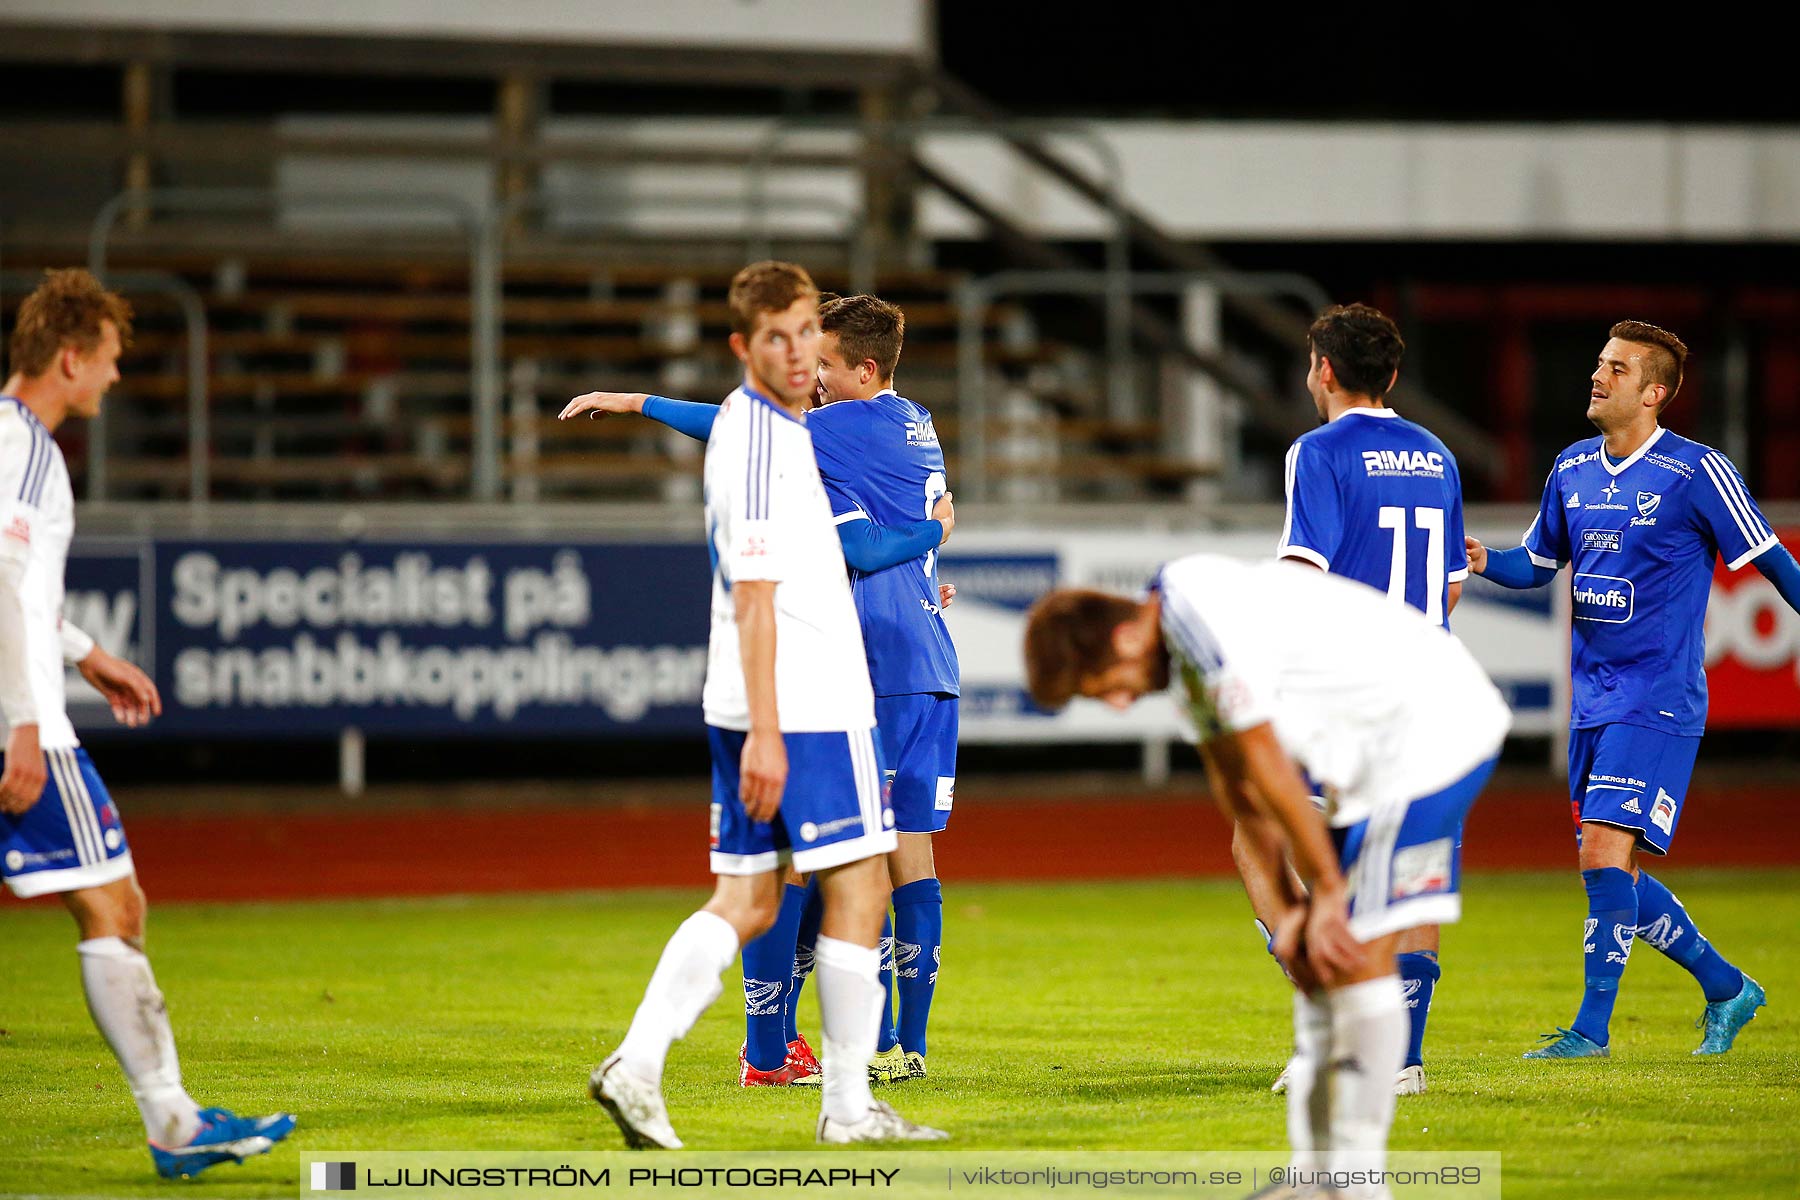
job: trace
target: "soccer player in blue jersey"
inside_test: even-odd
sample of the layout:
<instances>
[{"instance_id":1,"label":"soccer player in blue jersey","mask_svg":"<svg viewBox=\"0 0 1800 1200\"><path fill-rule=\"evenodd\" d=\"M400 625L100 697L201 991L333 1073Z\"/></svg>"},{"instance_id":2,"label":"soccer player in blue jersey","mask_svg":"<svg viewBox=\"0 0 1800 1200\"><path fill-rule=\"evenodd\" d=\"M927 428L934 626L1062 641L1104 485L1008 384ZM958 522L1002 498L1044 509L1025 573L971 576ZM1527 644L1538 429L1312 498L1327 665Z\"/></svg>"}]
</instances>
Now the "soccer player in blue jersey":
<instances>
[{"instance_id":1,"label":"soccer player in blue jersey","mask_svg":"<svg viewBox=\"0 0 1800 1200\"><path fill-rule=\"evenodd\" d=\"M1707 942L1675 895L1642 868L1643 858L1667 855L1681 814L1707 711L1703 629L1716 555L1735 571L1752 562L1800 612L1800 568L1771 530L1732 463L1717 451L1662 428L1658 415L1679 392L1688 349L1676 335L1648 323L1626 320L1613 326L1592 376L1587 416L1601 433L1558 454L1545 486L1539 513L1518 548L1492 552L1472 537L1467 541L1471 570L1512 589L1543 586L1567 563L1572 571L1572 698L1569 781L1588 911L1583 934L1585 993L1571 1028L1559 1028L1525 1058L1553 1059L1609 1056L1609 1021L1632 944L1640 937L1693 974L1704 993L1703 1039L1695 1054L1723 1054L1766 999L1763 989Z\"/></svg>"},{"instance_id":2,"label":"soccer player in blue jersey","mask_svg":"<svg viewBox=\"0 0 1800 1200\"><path fill-rule=\"evenodd\" d=\"M936 876L930 835L947 827L954 800L960 669L941 611L953 592L936 579L936 549L955 526L942 452L928 411L896 394L892 385L905 334L902 310L872 296L849 296L830 301L820 311L819 407L808 415L816 455L838 525L875 688L878 728L899 840L889 862L895 912L883 939L884 974L896 996L870 1072L887 1083L925 1076L928 1019L938 974L943 927L941 886ZM793 883L774 928L745 949L747 1036L739 1078L744 1084L805 1082L802 1041L794 1024L795 1002L811 953L805 890ZM639 412L697 438L709 436L717 407L638 394L591 393L573 400L562 414ZM779 1006L773 984L790 977L787 996Z\"/></svg>"},{"instance_id":3,"label":"soccer player in blue jersey","mask_svg":"<svg viewBox=\"0 0 1800 1200\"><path fill-rule=\"evenodd\" d=\"M1385 406L1384 399L1395 383L1405 347L1396 324L1376 308L1355 304L1328 308L1309 329L1310 361L1307 385L1322 426L1296 440L1285 459L1287 510L1277 556L1366 583L1447 628L1467 574L1460 477L1454 456L1435 435ZM1427 925L1405 931L1400 941L1398 963L1410 1019L1408 1052L1395 1086L1399 1095L1419 1094L1427 1090L1421 1051L1430 1005L1440 975L1438 928ZM1268 928L1273 897L1258 897L1257 917ZM1242 858L1241 838L1234 837L1234 857ZM1285 1071L1274 1090L1284 1091Z\"/></svg>"}]
</instances>

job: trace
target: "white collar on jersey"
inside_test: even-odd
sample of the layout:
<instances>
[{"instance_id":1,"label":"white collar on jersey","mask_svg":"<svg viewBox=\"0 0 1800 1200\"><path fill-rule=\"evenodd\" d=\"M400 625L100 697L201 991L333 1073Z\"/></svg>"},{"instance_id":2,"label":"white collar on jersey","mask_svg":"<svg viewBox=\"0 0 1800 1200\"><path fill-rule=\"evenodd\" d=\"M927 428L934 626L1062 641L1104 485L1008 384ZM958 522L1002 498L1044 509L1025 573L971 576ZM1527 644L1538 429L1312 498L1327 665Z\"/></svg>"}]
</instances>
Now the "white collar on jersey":
<instances>
[{"instance_id":1,"label":"white collar on jersey","mask_svg":"<svg viewBox=\"0 0 1800 1200\"><path fill-rule=\"evenodd\" d=\"M1365 406L1355 406L1344 410L1331 420L1333 421L1349 415L1358 414L1381 418L1396 418L1400 415L1396 411L1386 407L1376 408Z\"/></svg>"},{"instance_id":2,"label":"white collar on jersey","mask_svg":"<svg viewBox=\"0 0 1800 1200\"><path fill-rule=\"evenodd\" d=\"M898 397L897 393L894 388L888 387L877 392L871 399L879 398L884 395Z\"/></svg>"},{"instance_id":3,"label":"white collar on jersey","mask_svg":"<svg viewBox=\"0 0 1800 1200\"><path fill-rule=\"evenodd\" d=\"M1642 458L1659 440L1666 431L1664 427L1658 425L1652 435L1635 451L1627 458L1615 466L1606 452L1603 438L1599 449L1600 463L1607 472L1616 477Z\"/></svg>"}]
</instances>

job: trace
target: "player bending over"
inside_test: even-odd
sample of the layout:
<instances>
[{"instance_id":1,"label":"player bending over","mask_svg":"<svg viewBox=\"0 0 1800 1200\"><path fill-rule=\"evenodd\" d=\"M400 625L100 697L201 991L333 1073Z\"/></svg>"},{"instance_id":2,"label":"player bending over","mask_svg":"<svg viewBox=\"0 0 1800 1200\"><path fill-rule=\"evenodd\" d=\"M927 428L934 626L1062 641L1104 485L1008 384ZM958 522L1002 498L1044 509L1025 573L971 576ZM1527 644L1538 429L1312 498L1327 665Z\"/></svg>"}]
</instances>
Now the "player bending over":
<instances>
[{"instance_id":1,"label":"player bending over","mask_svg":"<svg viewBox=\"0 0 1800 1200\"><path fill-rule=\"evenodd\" d=\"M1455 457L1436 436L1387 407L1384 399L1397 380L1404 344L1396 325L1376 308L1358 304L1327 309L1309 329L1310 358L1307 386L1322 426L1297 439L1286 457L1287 510L1277 556L1365 583L1447 627L1467 573L1460 477ZM1399 945L1398 963L1409 1016L1408 1056L1394 1086L1399 1096L1424 1093L1423 1039L1440 968L1438 928L1429 925L1405 931ZM1251 893L1260 924L1269 925L1268 900ZM1285 1091L1285 1077L1272 1090ZM1234 857L1242 853L1234 838Z\"/></svg>"},{"instance_id":2,"label":"player bending over","mask_svg":"<svg viewBox=\"0 0 1800 1200\"><path fill-rule=\"evenodd\" d=\"M1717 555L1734 571L1753 561L1791 606L1800 611L1800 568L1774 535L1732 463L1720 452L1661 428L1658 415L1679 392L1688 348L1674 334L1643 322L1614 324L1590 380L1587 416L1602 434L1564 449L1548 477L1539 512L1519 548L1493 552L1471 537L1467 546L1473 571L1512 589L1543 586L1569 563L1572 591L1570 789L1580 868L1589 902L1583 934L1584 995L1571 1027L1550 1033L1526 1059L1608 1057L1610 1019L1632 944L1640 937L1695 976L1705 998L1703 1039L1695 1054L1723 1054L1766 999L1762 987L1714 950L1674 894L1640 867L1640 855L1666 856L1680 816L1705 723L1704 620Z\"/></svg>"},{"instance_id":3,"label":"player bending over","mask_svg":"<svg viewBox=\"0 0 1800 1200\"><path fill-rule=\"evenodd\" d=\"M942 452L929 411L895 393L893 381L905 333L901 309L869 295L834 299L820 307L819 407L808 415L808 426L846 561L867 655L898 845L889 858L894 913L882 936L883 977L891 996L870 1073L883 1083L925 1077L928 1021L940 964L944 905L932 854L932 835L947 827L954 799L959 683L957 655L941 613L954 590L938 583L936 550L955 526ZM813 960L818 905L798 883L789 885L775 926L744 949L747 1038L739 1058L743 1086L816 1082L816 1065L796 1025L797 998ZM719 406L642 395L598 392L575 398L561 414L638 412L698 439L710 436Z\"/></svg>"},{"instance_id":4,"label":"player bending over","mask_svg":"<svg viewBox=\"0 0 1800 1200\"><path fill-rule=\"evenodd\" d=\"M590 1077L590 1094L609 1111L633 1148L679 1148L659 1086L667 1052L721 993L721 975L744 945L766 932L776 919L789 868L816 874L824 905L815 953L824 1051L818 1140L827 1143L943 1139L943 1132L912 1124L872 1097L867 1073L886 996L879 978L879 940L889 892L884 857L895 848L892 811L883 804L873 696L844 563L804 417L817 382L817 291L804 269L765 261L743 268L730 286L731 349L745 366L745 382L721 405L705 457L706 526L713 565L711 636L703 703L713 760L711 866L718 879L712 899L683 923L668 943L623 1042Z\"/></svg>"},{"instance_id":5,"label":"player bending over","mask_svg":"<svg viewBox=\"0 0 1800 1200\"><path fill-rule=\"evenodd\" d=\"M142 726L162 710L155 684L136 666L112 655L61 616L66 558L75 523L70 477L54 433L68 417L94 418L118 374L117 361L130 332L130 307L84 270L52 271L20 307L10 347L15 370L0 397L0 713L7 730L0 784L0 860L8 887L19 897L59 894L77 923L81 980L90 1014L123 1070L142 1118L155 1169L166 1178L193 1176L218 1163L264 1153L294 1130L296 1118L286 1113L243 1119L225 1109L200 1107L185 1090L167 1009L145 953L146 906L117 810L67 717L64 689L64 662L74 663L125 726Z\"/></svg>"},{"instance_id":6,"label":"player bending over","mask_svg":"<svg viewBox=\"0 0 1800 1200\"><path fill-rule=\"evenodd\" d=\"M1078 694L1122 708L1178 678L1214 794L1242 829L1246 879L1276 898L1275 953L1296 983L1295 1053L1288 1070L1289 1129L1298 1171L1381 1169L1394 1108L1394 1080L1405 1058L1408 1025L1394 954L1402 932L1455 921L1460 913L1457 830L1493 766L1511 717L1497 691L1460 641L1363 585L1280 562L1249 565L1206 554L1168 563L1141 602L1083 589L1058 590L1041 599L1028 616L1025 643L1028 684L1035 703L1056 710ZM1296 763L1325 789L1326 811L1316 810ZM1387 1190L1373 1186L1347 1195L1383 1197ZM1283 864L1286 854L1298 875L1298 888Z\"/></svg>"}]
</instances>

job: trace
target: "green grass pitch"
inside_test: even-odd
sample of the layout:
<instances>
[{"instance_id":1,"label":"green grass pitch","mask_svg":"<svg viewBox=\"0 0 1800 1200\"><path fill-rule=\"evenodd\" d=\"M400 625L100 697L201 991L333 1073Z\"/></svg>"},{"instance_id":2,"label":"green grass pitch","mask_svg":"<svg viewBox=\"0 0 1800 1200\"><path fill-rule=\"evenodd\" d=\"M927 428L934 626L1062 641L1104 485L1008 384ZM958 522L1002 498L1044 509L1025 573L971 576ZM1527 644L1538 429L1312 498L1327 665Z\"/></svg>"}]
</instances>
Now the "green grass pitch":
<instances>
[{"instance_id":1,"label":"green grass pitch","mask_svg":"<svg viewBox=\"0 0 1800 1200\"><path fill-rule=\"evenodd\" d=\"M633 893L253 906L168 905L152 910L151 953L173 1012L188 1085L202 1103L301 1114L297 1135L269 1157L212 1169L190 1194L220 1197L294 1195L299 1149L618 1149L616 1131L583 1091L588 1071L622 1033L665 938L697 899L692 893ZM1772 1001L1724 1059L1692 1059L1701 996L1690 978L1647 946L1638 946L1621 995L1610 1062L1522 1063L1536 1035L1574 1015L1582 895L1576 875L1481 875L1468 880L1465 922L1445 932L1444 969L1426 1046L1431 1093L1399 1102L1394 1149L1502 1150L1507 1197L1792 1197L1800 1174L1799 967L1791 942L1800 921L1800 872L1670 872L1710 937L1766 986ZM901 1111L953 1131L952 1148L1266 1149L1285 1145L1282 1101L1266 1091L1287 1051L1290 1000L1231 882L1211 881L1090 885L948 886L943 976L932 1026L931 1079L890 1089ZM168 1196L173 1185L154 1179L126 1087L82 1006L70 922L58 908L0 911L6 965L0 1001L0 1195ZM695 1149L808 1148L817 1093L735 1086L741 1012L736 979L672 1058L666 1087L676 1127ZM817 1029L809 989L804 1026Z\"/></svg>"}]
</instances>

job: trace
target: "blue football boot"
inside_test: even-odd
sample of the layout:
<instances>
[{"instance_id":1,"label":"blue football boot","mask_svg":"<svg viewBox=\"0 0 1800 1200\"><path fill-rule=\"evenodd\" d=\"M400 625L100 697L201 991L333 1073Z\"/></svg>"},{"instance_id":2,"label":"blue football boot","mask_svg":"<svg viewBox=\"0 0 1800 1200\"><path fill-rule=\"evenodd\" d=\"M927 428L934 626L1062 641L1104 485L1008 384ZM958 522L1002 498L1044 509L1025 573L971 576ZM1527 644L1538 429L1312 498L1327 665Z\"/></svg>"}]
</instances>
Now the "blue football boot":
<instances>
[{"instance_id":1,"label":"blue football boot","mask_svg":"<svg viewBox=\"0 0 1800 1200\"><path fill-rule=\"evenodd\" d=\"M1730 1050L1737 1035L1755 1016L1756 1009L1766 1004L1766 995L1763 988L1745 973L1742 988L1737 996L1729 1000L1708 1003L1695 1026L1704 1029L1703 1042L1692 1053L1696 1055L1720 1055Z\"/></svg>"},{"instance_id":2,"label":"blue football boot","mask_svg":"<svg viewBox=\"0 0 1800 1200\"><path fill-rule=\"evenodd\" d=\"M201 1128L188 1143L180 1147L164 1148L151 1143L149 1148L158 1174L166 1178L192 1177L212 1166L224 1162L240 1162L246 1158L267 1152L292 1132L297 1122L293 1114L281 1113L260 1117L239 1117L224 1108L200 1109Z\"/></svg>"},{"instance_id":3,"label":"blue football boot","mask_svg":"<svg viewBox=\"0 0 1800 1200\"><path fill-rule=\"evenodd\" d=\"M1602 1058L1611 1057L1608 1047L1597 1044L1575 1030L1558 1027L1554 1032L1543 1035L1540 1040L1548 1044L1527 1052L1522 1056L1526 1059L1564 1059L1593 1057Z\"/></svg>"}]
</instances>

